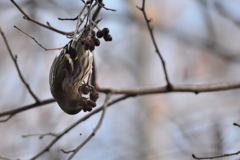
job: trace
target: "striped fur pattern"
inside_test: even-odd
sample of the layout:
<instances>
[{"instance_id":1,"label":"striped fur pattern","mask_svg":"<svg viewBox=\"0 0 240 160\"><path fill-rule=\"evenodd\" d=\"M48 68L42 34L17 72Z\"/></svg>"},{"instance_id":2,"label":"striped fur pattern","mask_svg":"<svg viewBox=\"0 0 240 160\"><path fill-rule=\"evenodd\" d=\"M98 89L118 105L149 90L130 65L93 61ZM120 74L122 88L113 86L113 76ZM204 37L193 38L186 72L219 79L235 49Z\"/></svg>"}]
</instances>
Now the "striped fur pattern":
<instances>
[{"instance_id":1,"label":"striped fur pattern","mask_svg":"<svg viewBox=\"0 0 240 160\"><path fill-rule=\"evenodd\" d=\"M63 49L60 54L60 55L55 58L51 67L49 78L50 87L52 95L56 100L61 108L67 113L71 114L75 114L79 112L82 108L79 104L79 98L82 96L78 92L78 88L88 79L91 74L92 70L93 56L89 50L85 50L79 38L75 40L73 38Z\"/></svg>"}]
</instances>

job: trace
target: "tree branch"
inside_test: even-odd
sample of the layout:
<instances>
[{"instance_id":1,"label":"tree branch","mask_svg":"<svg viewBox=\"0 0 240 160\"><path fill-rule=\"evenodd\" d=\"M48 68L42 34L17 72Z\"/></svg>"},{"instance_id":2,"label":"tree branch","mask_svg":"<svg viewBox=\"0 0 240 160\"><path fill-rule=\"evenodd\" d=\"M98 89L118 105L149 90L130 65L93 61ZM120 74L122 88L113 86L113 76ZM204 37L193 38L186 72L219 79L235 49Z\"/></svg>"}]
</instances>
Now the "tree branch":
<instances>
[{"instance_id":1,"label":"tree branch","mask_svg":"<svg viewBox=\"0 0 240 160\"><path fill-rule=\"evenodd\" d=\"M171 93L177 92L194 93L196 94L206 92L225 91L235 89L240 89L240 83L233 83L229 84L225 83L227 84L215 84L195 85L174 85L173 84L172 89L168 89L168 87L161 87L145 89L121 89L107 88L97 87L98 91L104 93L119 94L123 94L129 97L136 96L141 96L154 94ZM44 100L39 103L35 103L28 105L4 112L0 113L0 117L7 116L11 116L11 117L6 119L8 120L14 115L20 113L29 109L35 108L43 105L51 103L56 101L53 99L46 99L48 100Z\"/></svg>"},{"instance_id":2,"label":"tree branch","mask_svg":"<svg viewBox=\"0 0 240 160\"><path fill-rule=\"evenodd\" d=\"M61 34L63 35L72 36L73 34L73 32L65 32L61 30L57 29L53 27L48 23L49 24L44 24L32 18L26 14L23 10L14 0L10 0L23 15L24 16L23 18L36 24L40 26L48 29Z\"/></svg>"},{"instance_id":3,"label":"tree branch","mask_svg":"<svg viewBox=\"0 0 240 160\"><path fill-rule=\"evenodd\" d=\"M72 160L72 159L79 151L82 147L86 144L94 137L96 133L99 129L103 122L103 119L105 115L106 109L107 104L110 98L110 94L107 94L103 105L102 108L102 113L100 118L96 126L90 135L77 147L73 150L72 149L72 153L68 159L68 160Z\"/></svg>"},{"instance_id":4,"label":"tree branch","mask_svg":"<svg viewBox=\"0 0 240 160\"><path fill-rule=\"evenodd\" d=\"M16 26L14 24L14 28L16 29L27 36L28 37L32 39L39 47L46 51L57 50L59 50L63 48L64 47L56 48L50 48L50 49L45 47L32 36L22 30Z\"/></svg>"},{"instance_id":5,"label":"tree branch","mask_svg":"<svg viewBox=\"0 0 240 160\"><path fill-rule=\"evenodd\" d=\"M47 136L57 137L58 135L59 134L48 132L50 133L38 134L34 134L22 135L22 138L25 138L38 136L40 140L41 139L42 139Z\"/></svg>"},{"instance_id":6,"label":"tree branch","mask_svg":"<svg viewBox=\"0 0 240 160\"><path fill-rule=\"evenodd\" d=\"M235 156L239 154L240 154L240 151L238 151L234 153L225 154L216 156L202 157L197 157L196 155L192 154L192 157L195 159L199 160L214 159L226 157Z\"/></svg>"},{"instance_id":7,"label":"tree branch","mask_svg":"<svg viewBox=\"0 0 240 160\"><path fill-rule=\"evenodd\" d=\"M53 99L48 99L44 100L38 103L35 103L28 105L23 106L16 109L11 110L0 113L0 117L8 116L7 120L8 120L13 117L13 116L22 112L30 109L35 108L48 104L55 102L55 100Z\"/></svg>"},{"instance_id":8,"label":"tree branch","mask_svg":"<svg viewBox=\"0 0 240 160\"><path fill-rule=\"evenodd\" d=\"M165 60L163 58L156 42L155 37L153 33L153 29L151 25L150 24L151 20L148 18L145 8L145 0L142 0L142 6L140 7L137 6L137 7L142 13L144 17L144 19L146 23L150 36L156 52L158 56L159 57L162 64L163 69L165 77L165 78L167 85L168 88L171 89L171 85L168 75L167 71L166 66Z\"/></svg>"},{"instance_id":9,"label":"tree branch","mask_svg":"<svg viewBox=\"0 0 240 160\"><path fill-rule=\"evenodd\" d=\"M59 134L58 135L58 136L53 139L47 146L34 156L30 159L33 160L34 160L41 156L43 154L49 151L51 148L59 139L65 135L79 124L84 121L101 111L103 110L103 106L102 106L98 108L89 113L68 127ZM128 95L123 95L125 96L121 96L121 97L111 101L111 102L108 103L106 107L108 107L114 104L124 100L133 96Z\"/></svg>"},{"instance_id":10,"label":"tree branch","mask_svg":"<svg viewBox=\"0 0 240 160\"><path fill-rule=\"evenodd\" d=\"M136 95L134 96L142 95L157 94L173 92L186 92L195 93L208 92L221 91L235 89L240 89L240 82L238 83L232 83L212 84L194 85L172 85L172 87L170 90L167 86L163 87L159 87L146 89L121 89L103 88L99 87L97 88L99 92L107 93L110 92L113 94L119 94Z\"/></svg>"},{"instance_id":11,"label":"tree branch","mask_svg":"<svg viewBox=\"0 0 240 160\"><path fill-rule=\"evenodd\" d=\"M10 56L13 61L19 76L22 82L25 86L32 97L35 99L36 103L39 103L40 101L39 99L32 90L30 86L26 81L23 76L18 65L17 61L17 57L18 56L14 55L13 54L6 38L1 28L0 27L0 32L6 46Z\"/></svg>"},{"instance_id":12,"label":"tree branch","mask_svg":"<svg viewBox=\"0 0 240 160\"><path fill-rule=\"evenodd\" d=\"M240 127L240 124L236 123L233 123L234 126Z\"/></svg>"}]
</instances>

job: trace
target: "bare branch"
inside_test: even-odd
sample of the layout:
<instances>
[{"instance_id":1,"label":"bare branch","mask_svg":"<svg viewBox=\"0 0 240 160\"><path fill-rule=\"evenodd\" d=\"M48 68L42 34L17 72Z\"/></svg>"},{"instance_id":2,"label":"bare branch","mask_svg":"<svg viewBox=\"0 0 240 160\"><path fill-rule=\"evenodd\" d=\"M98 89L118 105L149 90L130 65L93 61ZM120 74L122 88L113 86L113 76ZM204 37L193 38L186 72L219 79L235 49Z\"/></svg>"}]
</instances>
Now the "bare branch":
<instances>
[{"instance_id":1,"label":"bare branch","mask_svg":"<svg viewBox=\"0 0 240 160\"><path fill-rule=\"evenodd\" d=\"M234 153L225 154L216 156L202 157L197 157L196 155L192 154L192 157L195 159L199 160L214 159L226 157L235 156L240 154L240 151L238 151Z\"/></svg>"},{"instance_id":2,"label":"bare branch","mask_svg":"<svg viewBox=\"0 0 240 160\"><path fill-rule=\"evenodd\" d=\"M61 30L57 29L56 28L51 26L52 25L47 24L47 25L40 22L32 18L26 14L23 10L14 0L10 0L23 15L24 16L23 18L36 24L43 27L53 31L59 33L63 35L72 36L73 34L73 32L65 32Z\"/></svg>"},{"instance_id":3,"label":"bare branch","mask_svg":"<svg viewBox=\"0 0 240 160\"><path fill-rule=\"evenodd\" d=\"M74 21L78 19L78 16L74 17L76 18L58 18L58 20L60 20L64 21L65 20Z\"/></svg>"},{"instance_id":4,"label":"bare branch","mask_svg":"<svg viewBox=\"0 0 240 160\"><path fill-rule=\"evenodd\" d=\"M100 3L99 0L96 0L96 1L98 4L100 6L106 10L112 11L116 11L117 10L113 9L105 7L105 3L104 5L101 1Z\"/></svg>"},{"instance_id":5,"label":"bare branch","mask_svg":"<svg viewBox=\"0 0 240 160\"><path fill-rule=\"evenodd\" d=\"M16 29L30 38L41 48L46 51L59 50L60 50L64 47L56 48L51 48L49 49L45 47L32 36L22 30L16 26L14 24L14 28Z\"/></svg>"},{"instance_id":6,"label":"bare branch","mask_svg":"<svg viewBox=\"0 0 240 160\"><path fill-rule=\"evenodd\" d=\"M40 101L39 99L32 90L30 86L26 81L23 76L18 65L17 61L17 57L18 56L14 55L13 54L6 38L1 28L0 27L0 32L4 41L5 44L8 50L10 56L13 61L16 68L19 76L22 82L25 86L30 94L35 100L38 104Z\"/></svg>"},{"instance_id":7,"label":"bare branch","mask_svg":"<svg viewBox=\"0 0 240 160\"><path fill-rule=\"evenodd\" d=\"M137 7L142 13L144 17L144 19L146 23L150 36L156 52L158 56L159 57L162 64L163 69L167 85L168 88L171 89L171 85L168 75L167 71L166 66L165 60L164 60L160 51L156 42L155 37L153 33L153 29L151 25L150 26L150 21L152 21L148 18L145 8L145 0L142 0L142 6L140 7L137 6Z\"/></svg>"},{"instance_id":8,"label":"bare branch","mask_svg":"<svg viewBox=\"0 0 240 160\"><path fill-rule=\"evenodd\" d=\"M59 133L57 137L52 140L47 146L33 157L32 156L31 160L34 160L41 156L43 154L49 151L54 144L62 137L65 135L79 124L84 121L96 114L102 110L103 110L103 106L102 106L98 108L89 113L71 125L64 130L60 133ZM125 96L121 96L121 97L111 101L111 102L108 103L106 107L108 107L114 104L124 100L133 96L128 95L123 95Z\"/></svg>"},{"instance_id":9,"label":"bare branch","mask_svg":"<svg viewBox=\"0 0 240 160\"><path fill-rule=\"evenodd\" d=\"M16 109L11 110L0 113L0 117L8 116L11 117L6 119L8 120L13 117L13 116L22 112L30 109L35 108L48 104L55 102L55 100L53 99L47 99L45 100L40 101L42 102L36 103L35 103L28 105L23 106Z\"/></svg>"},{"instance_id":10,"label":"bare branch","mask_svg":"<svg viewBox=\"0 0 240 160\"><path fill-rule=\"evenodd\" d=\"M68 160L72 160L72 159L79 151L82 147L86 144L94 137L96 133L99 129L103 122L103 119L105 115L106 109L107 104L109 99L110 99L110 94L107 94L103 105L102 108L102 113L100 118L99 121L96 126L92 132L78 147L73 150L72 149L72 153L68 159Z\"/></svg>"},{"instance_id":11,"label":"bare branch","mask_svg":"<svg viewBox=\"0 0 240 160\"><path fill-rule=\"evenodd\" d=\"M141 96L153 94L169 93L180 92L188 92L198 94L196 93L207 92L222 91L235 89L239 89L240 87L240 83L233 83L231 84L215 84L195 85L187 85L183 86L177 85L172 86L172 89L170 90L166 87L161 87L145 89L121 89L107 88L97 87L97 88L99 92L117 94L125 94L125 95L130 97L135 96ZM13 115L20 113L29 109L35 108L43 105L51 103L56 101L53 99L46 99L48 100L44 100L39 103L35 103L21 107L20 107L16 109L0 113L0 117L8 116Z\"/></svg>"},{"instance_id":12,"label":"bare branch","mask_svg":"<svg viewBox=\"0 0 240 160\"><path fill-rule=\"evenodd\" d=\"M157 94L166 93L171 92L169 93L176 92L187 92L196 93L207 92L222 91L226 90L239 89L240 87L240 82L238 83L232 83L212 84L194 85L172 85L172 89L168 89L168 87L160 87L145 89L119 89L103 88L97 87L98 91L101 92L107 93L110 92L113 94L122 94L133 95L137 96L138 95L142 95Z\"/></svg>"},{"instance_id":13,"label":"bare branch","mask_svg":"<svg viewBox=\"0 0 240 160\"><path fill-rule=\"evenodd\" d=\"M7 118L0 120L0 123L6 122L12 118L15 114L10 114L12 115L8 115Z\"/></svg>"},{"instance_id":14,"label":"bare branch","mask_svg":"<svg viewBox=\"0 0 240 160\"><path fill-rule=\"evenodd\" d=\"M22 138L34 137L38 136L39 139L42 139L47 136L57 137L59 135L55 133L51 133L50 131L50 133L38 134L34 134L22 135Z\"/></svg>"}]
</instances>

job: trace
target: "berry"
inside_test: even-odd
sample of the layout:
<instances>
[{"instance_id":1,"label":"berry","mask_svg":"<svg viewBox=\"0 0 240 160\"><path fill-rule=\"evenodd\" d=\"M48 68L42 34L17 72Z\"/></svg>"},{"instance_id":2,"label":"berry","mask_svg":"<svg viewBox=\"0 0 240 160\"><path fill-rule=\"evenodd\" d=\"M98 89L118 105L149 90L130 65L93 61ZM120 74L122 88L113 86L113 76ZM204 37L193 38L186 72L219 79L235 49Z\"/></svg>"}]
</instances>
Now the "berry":
<instances>
[{"instance_id":1,"label":"berry","mask_svg":"<svg viewBox=\"0 0 240 160\"><path fill-rule=\"evenodd\" d=\"M81 93L86 94L88 94L90 91L90 87L86 84L84 84L79 88Z\"/></svg>"},{"instance_id":2,"label":"berry","mask_svg":"<svg viewBox=\"0 0 240 160\"><path fill-rule=\"evenodd\" d=\"M112 41L112 36L108 34L106 35L104 35L104 40L107 41Z\"/></svg>"},{"instance_id":3,"label":"berry","mask_svg":"<svg viewBox=\"0 0 240 160\"><path fill-rule=\"evenodd\" d=\"M103 28L102 31L103 36L104 35L108 35L109 33L109 29L107 28Z\"/></svg>"},{"instance_id":4,"label":"berry","mask_svg":"<svg viewBox=\"0 0 240 160\"><path fill-rule=\"evenodd\" d=\"M103 34L101 30L97 31L97 36L98 38L102 38L103 36Z\"/></svg>"},{"instance_id":5,"label":"berry","mask_svg":"<svg viewBox=\"0 0 240 160\"><path fill-rule=\"evenodd\" d=\"M99 39L95 38L94 41L95 46L99 46L100 44L100 43Z\"/></svg>"}]
</instances>

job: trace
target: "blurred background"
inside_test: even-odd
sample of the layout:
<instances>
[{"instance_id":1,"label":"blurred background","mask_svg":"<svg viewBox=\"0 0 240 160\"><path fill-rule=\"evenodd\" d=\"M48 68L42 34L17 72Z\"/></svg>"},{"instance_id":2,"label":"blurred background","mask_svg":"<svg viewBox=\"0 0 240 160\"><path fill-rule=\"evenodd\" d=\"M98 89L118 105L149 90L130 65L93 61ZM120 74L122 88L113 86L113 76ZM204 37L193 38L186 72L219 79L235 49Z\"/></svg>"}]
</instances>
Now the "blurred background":
<instances>
[{"instance_id":1,"label":"blurred background","mask_svg":"<svg viewBox=\"0 0 240 160\"><path fill-rule=\"evenodd\" d=\"M137 97L128 99L119 103L108 109L102 126L96 135L77 155L74 159L99 160L188 160L192 159L191 154L207 156L240 151L239 135L240 129L231 124L240 121L239 115L240 111L239 89L230 91L195 94L189 93L172 93ZM166 62L170 79L173 84L203 84L223 82L239 82L240 66L240 9L239 11L240 1L232 0L146 0L146 10L154 27L154 33L159 47ZM161 64L156 54L141 13L135 6L141 4L141 0L104 0L106 6L117 10L117 12L102 10L100 17L104 18L99 25L100 28L108 27L113 38L112 42L103 42L94 52L95 59L97 64L97 82L101 87L122 88L141 88L163 86L165 82ZM48 77L50 67L54 58L61 51L44 51L36 43L12 27L15 25L34 37L46 48L55 48L63 46L70 40L64 36L48 30L23 19L21 14L10 1L0 1L0 25L7 37L14 54L18 54L18 61L23 74L33 90L42 100L52 97L49 90ZM15 116L7 122L0 124L0 155L12 159L28 159L42 149L51 141L53 137L46 137L40 140L36 137L22 138L22 135L38 133L59 132L86 114L82 112L73 116L67 115L55 103L27 111ZM44 23L49 21L52 26L67 31L73 31L76 22L70 21L59 21L58 18L75 17L82 7L82 2L78 0L15 0L29 15ZM20 107L34 102L19 78L1 37L0 39L0 82L1 86L0 93L0 112ZM92 131L99 118L99 113L78 126L60 140L50 151L38 159L60 160L65 159L69 156L59 150L61 149L69 150L74 148L82 142ZM223 159L240 159L236 156ZM102 105L102 99L99 99L98 105Z\"/></svg>"}]
</instances>

